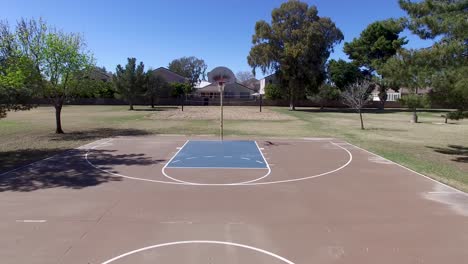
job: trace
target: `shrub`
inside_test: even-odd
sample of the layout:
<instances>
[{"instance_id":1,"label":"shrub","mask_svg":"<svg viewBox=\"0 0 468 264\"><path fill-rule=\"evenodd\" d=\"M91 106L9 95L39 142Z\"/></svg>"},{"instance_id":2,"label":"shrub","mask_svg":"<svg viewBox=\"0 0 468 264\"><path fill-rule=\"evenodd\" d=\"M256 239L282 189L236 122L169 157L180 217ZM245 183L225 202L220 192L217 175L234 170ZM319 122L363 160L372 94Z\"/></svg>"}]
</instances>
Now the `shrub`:
<instances>
[{"instance_id":1,"label":"shrub","mask_svg":"<svg viewBox=\"0 0 468 264\"><path fill-rule=\"evenodd\" d=\"M281 90L280 86L275 84L267 84L265 88L265 95L266 99L276 100L281 99L283 99L283 93Z\"/></svg>"}]
</instances>

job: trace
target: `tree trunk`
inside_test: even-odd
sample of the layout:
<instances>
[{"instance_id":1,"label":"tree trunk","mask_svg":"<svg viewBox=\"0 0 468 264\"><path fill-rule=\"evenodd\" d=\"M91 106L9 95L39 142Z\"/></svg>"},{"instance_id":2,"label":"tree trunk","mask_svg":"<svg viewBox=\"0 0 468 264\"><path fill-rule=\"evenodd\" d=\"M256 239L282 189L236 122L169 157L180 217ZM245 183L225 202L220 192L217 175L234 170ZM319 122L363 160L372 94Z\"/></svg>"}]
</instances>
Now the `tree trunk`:
<instances>
[{"instance_id":1,"label":"tree trunk","mask_svg":"<svg viewBox=\"0 0 468 264\"><path fill-rule=\"evenodd\" d=\"M413 110L412 118L411 122L414 123L418 123L418 119L417 110L415 107Z\"/></svg>"},{"instance_id":2,"label":"tree trunk","mask_svg":"<svg viewBox=\"0 0 468 264\"><path fill-rule=\"evenodd\" d=\"M181 99L181 111L184 111L184 96L182 96Z\"/></svg>"},{"instance_id":3,"label":"tree trunk","mask_svg":"<svg viewBox=\"0 0 468 264\"><path fill-rule=\"evenodd\" d=\"M384 111L385 110L385 106L386 100L380 100L380 105L379 110Z\"/></svg>"},{"instance_id":4,"label":"tree trunk","mask_svg":"<svg viewBox=\"0 0 468 264\"><path fill-rule=\"evenodd\" d=\"M295 98L293 89L292 89L290 85L289 97L290 101L290 103L289 110L291 111L295 111Z\"/></svg>"},{"instance_id":5,"label":"tree trunk","mask_svg":"<svg viewBox=\"0 0 468 264\"><path fill-rule=\"evenodd\" d=\"M61 125L61 112L63 104L64 103L58 102L55 104L55 108L56 124L56 134L64 134L64 132Z\"/></svg>"},{"instance_id":6,"label":"tree trunk","mask_svg":"<svg viewBox=\"0 0 468 264\"><path fill-rule=\"evenodd\" d=\"M132 110L130 111L134 110L133 103L132 101L129 101L129 110Z\"/></svg>"},{"instance_id":7,"label":"tree trunk","mask_svg":"<svg viewBox=\"0 0 468 264\"><path fill-rule=\"evenodd\" d=\"M154 108L154 96L151 96L151 108Z\"/></svg>"},{"instance_id":8,"label":"tree trunk","mask_svg":"<svg viewBox=\"0 0 468 264\"><path fill-rule=\"evenodd\" d=\"M361 126L361 130L364 130L365 129L363 121L362 113L361 109L357 110L359 111Z\"/></svg>"},{"instance_id":9,"label":"tree trunk","mask_svg":"<svg viewBox=\"0 0 468 264\"><path fill-rule=\"evenodd\" d=\"M379 106L379 110L384 111L385 109L385 104L388 98L388 95L386 91L382 91L384 92L380 92L378 96L379 96L379 101L380 99Z\"/></svg>"}]
</instances>

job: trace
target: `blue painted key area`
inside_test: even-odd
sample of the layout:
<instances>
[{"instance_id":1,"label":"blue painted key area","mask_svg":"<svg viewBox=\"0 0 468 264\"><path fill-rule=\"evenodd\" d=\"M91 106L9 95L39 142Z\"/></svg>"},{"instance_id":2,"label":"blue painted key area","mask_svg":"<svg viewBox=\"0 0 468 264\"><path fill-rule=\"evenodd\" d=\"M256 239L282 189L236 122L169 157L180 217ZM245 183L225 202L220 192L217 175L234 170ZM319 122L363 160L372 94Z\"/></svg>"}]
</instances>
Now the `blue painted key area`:
<instances>
[{"instance_id":1,"label":"blue painted key area","mask_svg":"<svg viewBox=\"0 0 468 264\"><path fill-rule=\"evenodd\" d=\"M170 162L166 167L169 168L250 168L255 169L268 168L266 163L257 145L254 141L189 141L184 146Z\"/></svg>"}]
</instances>

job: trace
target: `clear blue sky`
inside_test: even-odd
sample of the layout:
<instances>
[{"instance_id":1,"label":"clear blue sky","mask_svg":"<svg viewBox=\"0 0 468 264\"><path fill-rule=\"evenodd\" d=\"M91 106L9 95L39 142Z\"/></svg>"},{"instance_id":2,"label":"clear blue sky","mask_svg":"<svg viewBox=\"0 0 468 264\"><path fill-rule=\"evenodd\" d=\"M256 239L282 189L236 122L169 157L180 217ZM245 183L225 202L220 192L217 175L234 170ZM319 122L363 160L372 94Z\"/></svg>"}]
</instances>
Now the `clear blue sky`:
<instances>
[{"instance_id":1,"label":"clear blue sky","mask_svg":"<svg viewBox=\"0 0 468 264\"><path fill-rule=\"evenodd\" d=\"M204 59L210 69L222 65L231 68L234 72L251 70L247 63L246 58L251 47L251 36L253 35L255 22L262 19L270 21L271 10L287 0L233 0L229 1L211 0L173 0L107 1L91 0L67 1L38 0L0 0L0 19L7 19L12 25L20 18L42 17L49 23L64 31L83 33L89 48L94 54L99 66L104 66L109 70L114 71L117 64L124 64L127 57L134 57L144 62L146 67L166 67L171 60L184 56L195 56ZM351 41L371 22L388 18L404 16L404 12L400 9L396 0L306 0L305 2L318 7L319 15L330 17L343 32L346 41ZM408 32L404 32L410 41L407 47L419 48L429 46L429 42L421 40ZM335 50L332 58L348 58L342 51L343 42Z\"/></svg>"}]
</instances>

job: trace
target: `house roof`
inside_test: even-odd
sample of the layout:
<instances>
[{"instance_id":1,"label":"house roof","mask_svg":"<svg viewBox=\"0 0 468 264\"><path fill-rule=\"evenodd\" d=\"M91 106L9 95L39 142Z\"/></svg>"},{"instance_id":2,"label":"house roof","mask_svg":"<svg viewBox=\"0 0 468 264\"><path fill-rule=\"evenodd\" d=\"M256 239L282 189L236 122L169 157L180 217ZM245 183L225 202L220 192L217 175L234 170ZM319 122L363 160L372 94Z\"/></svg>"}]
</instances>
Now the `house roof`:
<instances>
[{"instance_id":1,"label":"house roof","mask_svg":"<svg viewBox=\"0 0 468 264\"><path fill-rule=\"evenodd\" d=\"M184 83L188 81L188 79L164 67L161 67L154 70L153 73L154 74L163 78L166 82L171 83Z\"/></svg>"},{"instance_id":2,"label":"house roof","mask_svg":"<svg viewBox=\"0 0 468 264\"><path fill-rule=\"evenodd\" d=\"M260 88L260 81L255 78L251 78L251 79L245 81L241 83L243 85L255 91L258 91Z\"/></svg>"},{"instance_id":3,"label":"house roof","mask_svg":"<svg viewBox=\"0 0 468 264\"><path fill-rule=\"evenodd\" d=\"M211 85L211 83L206 81L202 81L204 80L200 81L200 82L196 84L195 88L198 89L203 88L209 85Z\"/></svg>"},{"instance_id":4,"label":"house roof","mask_svg":"<svg viewBox=\"0 0 468 264\"><path fill-rule=\"evenodd\" d=\"M276 74L277 73L272 73L274 74L271 74L267 76L263 77L265 78L260 79L260 80L273 78L277 76L275 76Z\"/></svg>"},{"instance_id":5,"label":"house roof","mask_svg":"<svg viewBox=\"0 0 468 264\"><path fill-rule=\"evenodd\" d=\"M247 92L255 92L254 90L246 86L239 83L235 82L236 83L226 84L225 88L225 92L229 92L241 89ZM219 88L217 84L215 83L213 83L209 85L202 88L197 89L197 92L219 92Z\"/></svg>"}]
</instances>

